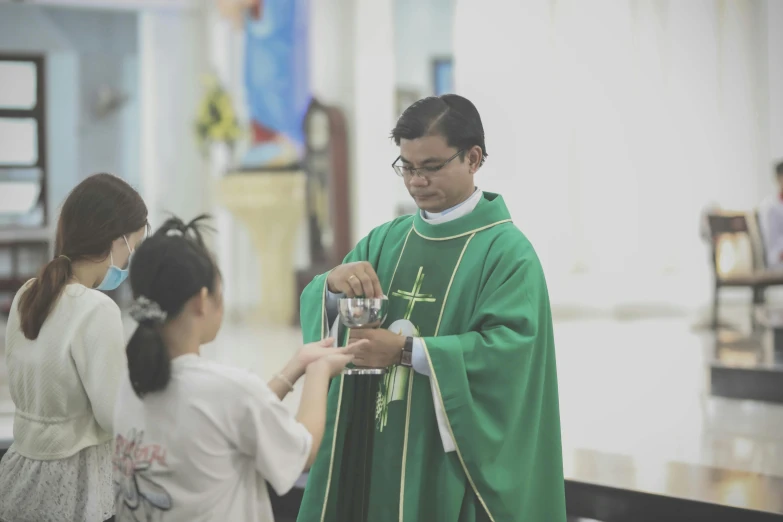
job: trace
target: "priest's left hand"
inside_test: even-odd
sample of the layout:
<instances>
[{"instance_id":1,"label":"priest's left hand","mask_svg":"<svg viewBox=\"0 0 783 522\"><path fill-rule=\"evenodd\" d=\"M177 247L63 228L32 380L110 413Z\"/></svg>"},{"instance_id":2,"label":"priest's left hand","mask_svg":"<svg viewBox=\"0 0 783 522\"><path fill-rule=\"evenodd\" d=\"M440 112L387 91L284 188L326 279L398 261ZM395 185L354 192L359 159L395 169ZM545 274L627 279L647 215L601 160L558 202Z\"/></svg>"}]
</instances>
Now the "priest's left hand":
<instances>
[{"instance_id":1,"label":"priest's left hand","mask_svg":"<svg viewBox=\"0 0 783 522\"><path fill-rule=\"evenodd\" d=\"M359 367L381 368L399 364L406 337L381 328L377 329L351 329L350 334L350 341L368 340L368 342L357 344L347 352L354 355L353 364Z\"/></svg>"}]
</instances>

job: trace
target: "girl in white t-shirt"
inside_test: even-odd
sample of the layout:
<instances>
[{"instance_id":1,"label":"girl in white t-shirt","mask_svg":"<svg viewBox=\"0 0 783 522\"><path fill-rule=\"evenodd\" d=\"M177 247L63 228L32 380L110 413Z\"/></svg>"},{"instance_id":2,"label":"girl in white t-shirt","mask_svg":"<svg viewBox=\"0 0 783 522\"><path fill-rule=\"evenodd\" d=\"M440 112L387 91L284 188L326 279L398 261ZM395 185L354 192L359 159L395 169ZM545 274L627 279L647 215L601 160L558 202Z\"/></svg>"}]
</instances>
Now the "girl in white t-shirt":
<instances>
[{"instance_id":1,"label":"girl in white t-shirt","mask_svg":"<svg viewBox=\"0 0 783 522\"><path fill-rule=\"evenodd\" d=\"M127 345L129 377L121 384L115 410L115 476L117 521L271 521L273 516L265 482L281 495L288 491L306 468L313 462L324 432L328 383L350 360L347 349L331 348L332 339L306 346L268 383L247 371L200 358L199 347L215 338L221 325L223 313L221 276L212 256L203 245L197 219L187 225L173 218L137 249L129 278L135 300L132 315L140 324ZM302 375L306 375L300 408L295 418L280 402Z\"/></svg>"}]
</instances>

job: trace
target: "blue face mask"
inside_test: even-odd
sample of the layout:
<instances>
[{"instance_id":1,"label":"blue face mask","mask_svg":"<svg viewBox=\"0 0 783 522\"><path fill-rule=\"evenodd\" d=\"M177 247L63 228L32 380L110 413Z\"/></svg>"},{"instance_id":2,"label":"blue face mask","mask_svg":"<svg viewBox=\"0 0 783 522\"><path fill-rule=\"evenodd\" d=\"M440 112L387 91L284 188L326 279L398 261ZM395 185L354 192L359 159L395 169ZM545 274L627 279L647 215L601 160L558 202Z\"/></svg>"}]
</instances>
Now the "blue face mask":
<instances>
[{"instance_id":1,"label":"blue face mask","mask_svg":"<svg viewBox=\"0 0 783 522\"><path fill-rule=\"evenodd\" d=\"M110 251L111 261L110 266L102 282L97 288L97 290L106 291L111 291L117 289L127 278L129 274L130 258L133 252L128 243L127 238L123 236L129 251L128 268L121 269L113 264L113 257Z\"/></svg>"}]
</instances>

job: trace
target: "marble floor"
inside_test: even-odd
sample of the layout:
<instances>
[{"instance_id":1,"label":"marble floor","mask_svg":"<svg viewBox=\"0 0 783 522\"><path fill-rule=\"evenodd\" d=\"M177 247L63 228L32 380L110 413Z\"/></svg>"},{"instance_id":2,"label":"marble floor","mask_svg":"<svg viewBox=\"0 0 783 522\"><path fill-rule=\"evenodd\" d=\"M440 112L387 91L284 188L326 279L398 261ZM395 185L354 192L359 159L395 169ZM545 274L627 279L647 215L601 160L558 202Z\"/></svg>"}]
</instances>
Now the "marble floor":
<instances>
[{"instance_id":1,"label":"marble floor","mask_svg":"<svg viewBox=\"0 0 783 522\"><path fill-rule=\"evenodd\" d=\"M708 392L708 364L715 351L709 335L693 331L692 322L685 317L622 322L598 320L557 324L556 333L563 444L566 450L585 448L659 461L665 460L783 476L783 407L771 404L711 397Z\"/></svg>"},{"instance_id":2,"label":"marble floor","mask_svg":"<svg viewBox=\"0 0 783 522\"><path fill-rule=\"evenodd\" d=\"M709 393L709 363L714 354L713 335L693 327L699 320L691 314L666 314L659 316L592 316L582 319L571 316L556 321L555 329L560 393L561 417L566 476L577 459L568 457L584 449L632 457L635 461L637 487L655 490L665 478L655 471L662 462L695 464L783 477L783 406L757 402L712 397ZM299 332L294 329L272 329L241 322L232 322L225 325L216 341L202 349L205 357L248 368L269 379L299 347ZM0 362L0 439L10 438L13 410L5 383L5 367ZM285 400L292 409L296 408L299 397L297 392ZM741 497L728 502L742 504Z\"/></svg>"}]
</instances>

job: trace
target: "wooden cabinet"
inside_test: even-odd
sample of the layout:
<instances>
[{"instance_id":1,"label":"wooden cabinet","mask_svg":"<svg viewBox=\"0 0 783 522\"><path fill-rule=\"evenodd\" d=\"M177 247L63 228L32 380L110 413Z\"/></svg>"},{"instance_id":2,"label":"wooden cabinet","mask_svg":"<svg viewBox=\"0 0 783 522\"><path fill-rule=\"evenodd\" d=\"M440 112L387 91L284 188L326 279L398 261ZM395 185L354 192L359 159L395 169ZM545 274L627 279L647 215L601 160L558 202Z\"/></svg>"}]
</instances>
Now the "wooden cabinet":
<instances>
[{"instance_id":1,"label":"wooden cabinet","mask_svg":"<svg viewBox=\"0 0 783 522\"><path fill-rule=\"evenodd\" d=\"M42 267L51 259L51 243L48 229L10 229L0 229L0 312L7 314L13 297L20 287L29 279L36 276Z\"/></svg>"}]
</instances>

